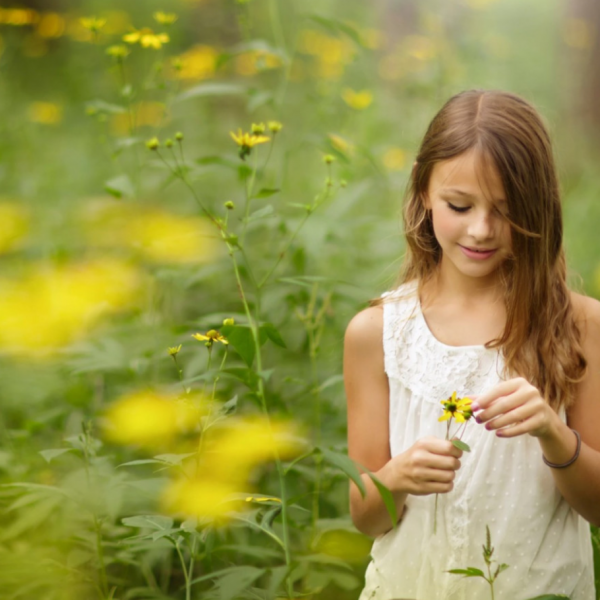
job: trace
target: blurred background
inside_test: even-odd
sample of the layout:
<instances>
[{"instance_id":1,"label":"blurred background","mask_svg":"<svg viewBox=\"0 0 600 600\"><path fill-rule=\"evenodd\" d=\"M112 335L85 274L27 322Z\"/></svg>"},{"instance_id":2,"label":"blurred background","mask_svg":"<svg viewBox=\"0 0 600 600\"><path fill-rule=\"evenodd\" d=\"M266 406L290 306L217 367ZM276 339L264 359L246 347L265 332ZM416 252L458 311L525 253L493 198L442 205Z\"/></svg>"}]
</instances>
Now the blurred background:
<instances>
[{"instance_id":1,"label":"blurred background","mask_svg":"<svg viewBox=\"0 0 600 600\"><path fill-rule=\"evenodd\" d=\"M32 0L0 3L0 403L0 586L5 598L318 598L355 599L360 591L371 541L353 530L348 513L348 478L356 475L346 453L345 406L341 374L343 334L350 317L395 283L403 253L400 212L410 169L427 124L448 97L467 88L496 88L519 93L539 108L553 136L563 192L566 248L572 286L600 298L600 175L597 168L600 139L600 4L594 0L301 0Z\"/></svg>"}]
</instances>

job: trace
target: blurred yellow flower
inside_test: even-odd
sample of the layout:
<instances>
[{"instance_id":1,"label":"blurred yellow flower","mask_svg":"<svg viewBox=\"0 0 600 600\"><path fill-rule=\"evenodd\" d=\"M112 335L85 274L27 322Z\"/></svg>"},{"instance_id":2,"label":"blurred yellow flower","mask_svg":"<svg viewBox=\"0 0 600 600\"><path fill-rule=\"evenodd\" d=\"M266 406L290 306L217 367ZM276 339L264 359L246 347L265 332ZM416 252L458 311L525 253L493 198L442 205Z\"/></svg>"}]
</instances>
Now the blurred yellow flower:
<instances>
[{"instance_id":1,"label":"blurred yellow flower","mask_svg":"<svg viewBox=\"0 0 600 600\"><path fill-rule=\"evenodd\" d=\"M122 262L104 259L73 264L51 265L30 265L27 271L19 277L0 280L0 350L16 355L47 356L62 346L83 338L102 316L127 308L134 303L142 281L137 270Z\"/></svg>"},{"instance_id":2,"label":"blurred yellow flower","mask_svg":"<svg viewBox=\"0 0 600 600\"><path fill-rule=\"evenodd\" d=\"M182 345L181 343L180 345L173 347L168 347L168 354L173 357L174 357L181 351Z\"/></svg>"},{"instance_id":3,"label":"blurred yellow flower","mask_svg":"<svg viewBox=\"0 0 600 600\"><path fill-rule=\"evenodd\" d=\"M157 34L152 30L148 28L144 28L139 30L135 30L123 36L123 41L132 44L140 43L141 47L148 48L159 49L171 40L168 35L164 33Z\"/></svg>"},{"instance_id":4,"label":"blurred yellow flower","mask_svg":"<svg viewBox=\"0 0 600 600\"><path fill-rule=\"evenodd\" d=\"M217 60L219 54L217 50L209 46L203 45L195 45L177 58L177 63L174 70L173 77L181 79L187 79L200 80L212 77L215 73Z\"/></svg>"},{"instance_id":5,"label":"blurred yellow flower","mask_svg":"<svg viewBox=\"0 0 600 600\"><path fill-rule=\"evenodd\" d=\"M162 495L161 502L165 510L170 513L179 513L200 518L210 518L221 524L227 522L229 512L239 507L241 503L240 499L231 496L240 491L234 483L222 480L218 478L196 477L190 479L184 478L172 481L166 487Z\"/></svg>"},{"instance_id":6,"label":"blurred yellow flower","mask_svg":"<svg viewBox=\"0 0 600 600\"><path fill-rule=\"evenodd\" d=\"M17 8L0 8L0 23L15 26L21 26L33 24L38 22L40 18L39 12L31 9Z\"/></svg>"},{"instance_id":7,"label":"blurred yellow flower","mask_svg":"<svg viewBox=\"0 0 600 600\"><path fill-rule=\"evenodd\" d=\"M106 420L104 428L106 437L117 443L151 446L168 442L178 434L192 429L199 421L204 406L196 398L194 403L189 398L177 399L174 395L147 390L135 392L124 396L111 405L106 412Z\"/></svg>"},{"instance_id":8,"label":"blurred yellow flower","mask_svg":"<svg viewBox=\"0 0 600 600\"><path fill-rule=\"evenodd\" d=\"M199 341L205 341L207 346L211 347L214 342L222 342L225 346L229 344L228 340L216 330L212 329L203 334L199 333L192 334L193 338Z\"/></svg>"},{"instance_id":9,"label":"blurred yellow flower","mask_svg":"<svg viewBox=\"0 0 600 600\"><path fill-rule=\"evenodd\" d=\"M594 28L593 23L581 18L571 18L573 17L564 19L562 33L562 37L565 43L569 46L576 49L583 50L591 48L594 41Z\"/></svg>"},{"instance_id":10,"label":"blurred yellow flower","mask_svg":"<svg viewBox=\"0 0 600 600\"><path fill-rule=\"evenodd\" d=\"M223 320L223 325L226 326L232 326L235 324L235 320L232 318L227 318Z\"/></svg>"},{"instance_id":11,"label":"blurred yellow flower","mask_svg":"<svg viewBox=\"0 0 600 600\"><path fill-rule=\"evenodd\" d=\"M34 102L29 105L28 114L30 121L45 124L53 125L59 123L62 119L62 108L56 104L48 102Z\"/></svg>"},{"instance_id":12,"label":"blurred yellow flower","mask_svg":"<svg viewBox=\"0 0 600 600\"><path fill-rule=\"evenodd\" d=\"M280 122L276 121L268 121L268 122L267 126L270 132L275 135L279 132L280 132L283 127L283 126Z\"/></svg>"},{"instance_id":13,"label":"blurred yellow flower","mask_svg":"<svg viewBox=\"0 0 600 600\"><path fill-rule=\"evenodd\" d=\"M235 68L237 73L244 76L251 76L256 74L261 71L277 68L283 65L281 58L277 55L264 50L251 50L237 55L235 61Z\"/></svg>"},{"instance_id":14,"label":"blurred yellow flower","mask_svg":"<svg viewBox=\"0 0 600 600\"><path fill-rule=\"evenodd\" d=\"M428 61L434 59L438 53L435 41L430 37L419 35L411 35L404 38L402 46L404 51L411 57L423 61Z\"/></svg>"},{"instance_id":15,"label":"blurred yellow flower","mask_svg":"<svg viewBox=\"0 0 600 600\"><path fill-rule=\"evenodd\" d=\"M178 18L177 14L171 13L167 13L160 11L156 11L153 15L154 20L161 24L166 25L170 25L176 22Z\"/></svg>"},{"instance_id":16,"label":"blurred yellow flower","mask_svg":"<svg viewBox=\"0 0 600 600\"><path fill-rule=\"evenodd\" d=\"M213 233L212 225L202 217L176 215L163 210L136 203L123 203L99 201L88 206L82 219L87 241L93 245L112 249L119 248L127 248L149 261L160 264L192 264L209 262L216 258L220 248L220 242Z\"/></svg>"},{"instance_id":17,"label":"blurred yellow flower","mask_svg":"<svg viewBox=\"0 0 600 600\"><path fill-rule=\"evenodd\" d=\"M389 170L395 171L399 171L403 170L406 164L406 153L402 148L394 147L387 150L383 156L383 163L385 167Z\"/></svg>"},{"instance_id":18,"label":"blurred yellow flower","mask_svg":"<svg viewBox=\"0 0 600 600\"><path fill-rule=\"evenodd\" d=\"M340 78L344 72L345 66L353 60L355 54L355 50L351 41L347 39L340 39L328 36L318 31L312 30L304 30L300 32L299 41L299 51L311 55L316 59L315 74L318 77L331 80L336 80Z\"/></svg>"},{"instance_id":19,"label":"blurred yellow flower","mask_svg":"<svg viewBox=\"0 0 600 600\"><path fill-rule=\"evenodd\" d=\"M106 19L102 18L99 18L95 16L89 17L84 17L80 19L81 25L86 29L94 33L98 32L98 31L104 27L106 23Z\"/></svg>"},{"instance_id":20,"label":"blurred yellow flower","mask_svg":"<svg viewBox=\"0 0 600 600\"><path fill-rule=\"evenodd\" d=\"M167 121L166 107L164 103L158 102L143 101L133 105L131 110L133 114L136 128L148 126L149 127L158 127L164 125ZM110 125L112 132L116 135L128 135L130 131L130 117L127 111L111 115Z\"/></svg>"},{"instance_id":21,"label":"blurred yellow flower","mask_svg":"<svg viewBox=\"0 0 600 600\"><path fill-rule=\"evenodd\" d=\"M39 36L43 38L58 38L62 36L66 29L66 22L63 16L55 12L46 12L41 15L36 27L36 31Z\"/></svg>"},{"instance_id":22,"label":"blurred yellow flower","mask_svg":"<svg viewBox=\"0 0 600 600\"><path fill-rule=\"evenodd\" d=\"M129 55L129 51L126 46L119 44L113 45L108 47L105 51L107 55L112 57L118 60L122 60Z\"/></svg>"},{"instance_id":23,"label":"blurred yellow flower","mask_svg":"<svg viewBox=\"0 0 600 600\"><path fill-rule=\"evenodd\" d=\"M0 222L2 225L0 228L0 254L8 252L18 247L28 233L30 221L29 213L22 207L12 202L0 202Z\"/></svg>"},{"instance_id":24,"label":"blurred yellow flower","mask_svg":"<svg viewBox=\"0 0 600 600\"><path fill-rule=\"evenodd\" d=\"M364 90L357 92L349 88L345 88L342 93L342 98L347 105L356 110L364 110L370 106L373 100L373 95L369 90Z\"/></svg>"},{"instance_id":25,"label":"blurred yellow flower","mask_svg":"<svg viewBox=\"0 0 600 600\"><path fill-rule=\"evenodd\" d=\"M340 152L347 155L351 155L354 150L354 145L343 137L336 134L331 133L327 135L333 148Z\"/></svg>"}]
</instances>

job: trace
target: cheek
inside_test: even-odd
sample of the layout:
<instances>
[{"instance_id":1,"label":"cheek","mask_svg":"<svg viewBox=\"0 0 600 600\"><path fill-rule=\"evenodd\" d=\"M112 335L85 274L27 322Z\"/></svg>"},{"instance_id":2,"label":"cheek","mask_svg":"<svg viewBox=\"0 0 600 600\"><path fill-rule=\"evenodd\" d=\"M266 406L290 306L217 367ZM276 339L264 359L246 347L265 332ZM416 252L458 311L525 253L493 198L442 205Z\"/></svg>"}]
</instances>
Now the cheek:
<instances>
[{"instance_id":1,"label":"cheek","mask_svg":"<svg viewBox=\"0 0 600 600\"><path fill-rule=\"evenodd\" d=\"M450 215L445 212L438 211L434 211L433 216L433 223L435 235L439 239L446 238L444 239L455 237L459 232L459 222Z\"/></svg>"}]
</instances>

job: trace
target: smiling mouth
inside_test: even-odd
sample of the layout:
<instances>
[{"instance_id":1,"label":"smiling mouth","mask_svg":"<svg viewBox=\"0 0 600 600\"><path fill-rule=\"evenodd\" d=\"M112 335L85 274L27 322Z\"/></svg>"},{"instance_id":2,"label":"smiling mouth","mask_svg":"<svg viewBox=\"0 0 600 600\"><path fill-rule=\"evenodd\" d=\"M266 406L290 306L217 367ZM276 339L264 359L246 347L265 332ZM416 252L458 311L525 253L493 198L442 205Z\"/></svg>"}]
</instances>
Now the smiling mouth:
<instances>
[{"instance_id":1,"label":"smiling mouth","mask_svg":"<svg viewBox=\"0 0 600 600\"><path fill-rule=\"evenodd\" d=\"M485 253L493 252L497 249L493 248L477 248L467 247L463 246L463 248L472 252Z\"/></svg>"}]
</instances>

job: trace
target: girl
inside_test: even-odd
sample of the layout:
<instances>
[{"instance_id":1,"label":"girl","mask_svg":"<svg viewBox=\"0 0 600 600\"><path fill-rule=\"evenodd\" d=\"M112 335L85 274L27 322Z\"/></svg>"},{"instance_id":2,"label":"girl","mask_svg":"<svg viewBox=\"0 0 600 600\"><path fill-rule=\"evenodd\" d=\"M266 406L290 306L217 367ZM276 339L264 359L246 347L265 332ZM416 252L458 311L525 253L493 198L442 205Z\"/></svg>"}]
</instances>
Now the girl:
<instances>
[{"instance_id":1,"label":"girl","mask_svg":"<svg viewBox=\"0 0 600 600\"><path fill-rule=\"evenodd\" d=\"M348 409L349 456L372 471L392 491L400 521L394 525L369 475L362 476L367 492L365 499L352 482L350 492L350 513L357 529L375 538L361 600L479 600L489 597L489 585L481 578L465 578L446 571L471 566L487 571L481 553L488 525L495 550L492 559L509 565L494 584L495 600L523 600L547 593L566 594L573 600L596 600L589 523L600 525L600 302L567 290L558 182L548 134L535 108L516 95L495 91L467 91L451 98L431 122L415 162L404 214L408 250L401 284L353 318L346 331L344 367ZM453 394L473 399L474 418L468 421L463 439L473 450L465 454L445 440L446 423L440 423L441 403Z\"/></svg>"}]
</instances>

